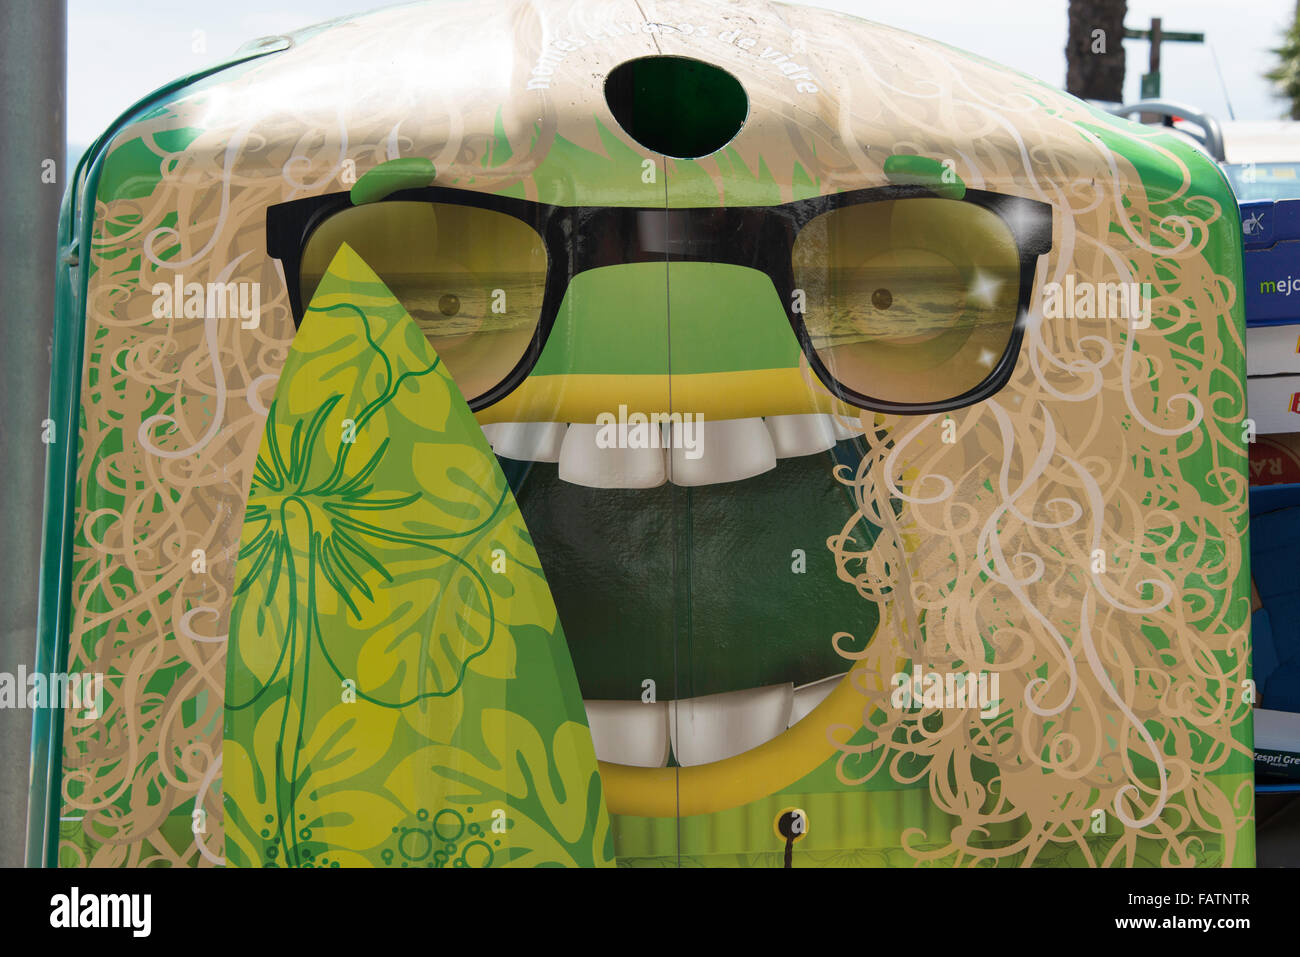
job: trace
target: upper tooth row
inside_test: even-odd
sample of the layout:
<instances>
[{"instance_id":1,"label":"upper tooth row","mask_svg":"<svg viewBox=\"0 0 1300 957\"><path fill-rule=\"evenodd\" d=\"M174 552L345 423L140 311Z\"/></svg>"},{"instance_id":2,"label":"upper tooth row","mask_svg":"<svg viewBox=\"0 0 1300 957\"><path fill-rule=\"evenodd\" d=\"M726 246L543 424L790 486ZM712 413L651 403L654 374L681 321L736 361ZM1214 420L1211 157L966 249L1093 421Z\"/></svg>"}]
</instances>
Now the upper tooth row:
<instances>
[{"instance_id":1,"label":"upper tooth row","mask_svg":"<svg viewBox=\"0 0 1300 957\"><path fill-rule=\"evenodd\" d=\"M670 750L680 766L692 766L723 760L763 744L804 718L828 696L842 677L837 675L796 688L791 683L667 702L600 700L584 701L597 759L605 762L643 767L667 767Z\"/></svg>"},{"instance_id":2,"label":"upper tooth row","mask_svg":"<svg viewBox=\"0 0 1300 957\"><path fill-rule=\"evenodd\" d=\"M482 426L483 431L489 443L497 454L520 461L555 462L559 460L562 441L569 426L565 423L551 422L508 422Z\"/></svg>"},{"instance_id":3,"label":"upper tooth row","mask_svg":"<svg viewBox=\"0 0 1300 957\"><path fill-rule=\"evenodd\" d=\"M825 452L839 441L857 434L836 416L821 413L705 421L694 450L685 447L677 424L663 430L659 448L604 448L596 444L598 427L592 423L514 422L483 425L485 436L497 454L516 460L558 463L561 480L594 488L654 488L668 481L684 487L737 481L774 469L776 460Z\"/></svg>"}]
</instances>

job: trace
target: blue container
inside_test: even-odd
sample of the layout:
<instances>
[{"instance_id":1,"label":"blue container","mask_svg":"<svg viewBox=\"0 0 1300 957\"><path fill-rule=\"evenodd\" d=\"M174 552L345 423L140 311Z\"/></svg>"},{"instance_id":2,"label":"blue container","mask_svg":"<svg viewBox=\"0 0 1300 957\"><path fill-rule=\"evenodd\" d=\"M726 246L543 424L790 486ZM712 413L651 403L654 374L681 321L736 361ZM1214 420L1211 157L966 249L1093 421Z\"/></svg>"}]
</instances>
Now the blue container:
<instances>
[{"instance_id":1,"label":"blue container","mask_svg":"<svg viewBox=\"0 0 1300 957\"><path fill-rule=\"evenodd\" d=\"M1270 325L1300 321L1300 200L1246 202L1241 204L1244 247L1245 305L1247 326Z\"/></svg>"}]
</instances>

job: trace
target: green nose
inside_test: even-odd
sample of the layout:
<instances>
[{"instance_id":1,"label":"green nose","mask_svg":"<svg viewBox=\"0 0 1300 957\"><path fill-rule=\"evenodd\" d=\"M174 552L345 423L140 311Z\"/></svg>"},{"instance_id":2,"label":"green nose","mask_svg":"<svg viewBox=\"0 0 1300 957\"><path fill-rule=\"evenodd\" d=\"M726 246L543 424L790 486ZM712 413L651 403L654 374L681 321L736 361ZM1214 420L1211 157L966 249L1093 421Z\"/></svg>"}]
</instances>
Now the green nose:
<instances>
[{"instance_id":1,"label":"green nose","mask_svg":"<svg viewBox=\"0 0 1300 957\"><path fill-rule=\"evenodd\" d=\"M688 375L795 367L800 349L775 289L766 274L741 266L695 262L621 264L580 273L569 285L547 344L532 375Z\"/></svg>"}]
</instances>

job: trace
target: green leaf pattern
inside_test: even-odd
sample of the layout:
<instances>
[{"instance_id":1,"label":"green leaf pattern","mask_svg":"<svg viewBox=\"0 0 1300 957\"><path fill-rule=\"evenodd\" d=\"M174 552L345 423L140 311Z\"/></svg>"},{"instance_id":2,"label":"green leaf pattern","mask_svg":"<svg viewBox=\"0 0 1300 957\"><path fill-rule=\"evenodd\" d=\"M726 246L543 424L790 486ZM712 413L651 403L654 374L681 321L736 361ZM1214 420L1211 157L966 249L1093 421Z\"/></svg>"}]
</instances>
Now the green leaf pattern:
<instances>
[{"instance_id":1,"label":"green leaf pattern","mask_svg":"<svg viewBox=\"0 0 1300 957\"><path fill-rule=\"evenodd\" d=\"M243 527L231 624L223 760L227 863L233 866L369 866L612 865L613 846L592 744L567 647L536 552L504 478L464 400L420 330L365 263L344 245L319 286L285 363L258 456Z\"/></svg>"}]
</instances>

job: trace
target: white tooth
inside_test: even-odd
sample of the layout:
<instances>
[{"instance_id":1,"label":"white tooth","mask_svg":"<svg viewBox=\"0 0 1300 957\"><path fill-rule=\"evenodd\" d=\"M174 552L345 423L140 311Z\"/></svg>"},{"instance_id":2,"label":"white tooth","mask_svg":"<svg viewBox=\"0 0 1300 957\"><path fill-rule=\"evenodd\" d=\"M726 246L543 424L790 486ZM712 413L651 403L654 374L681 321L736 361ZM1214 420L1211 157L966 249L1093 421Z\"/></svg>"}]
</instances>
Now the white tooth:
<instances>
[{"instance_id":1,"label":"white tooth","mask_svg":"<svg viewBox=\"0 0 1300 957\"><path fill-rule=\"evenodd\" d=\"M666 702L644 703L639 701L585 700L584 703L597 759L606 762L641 767L667 767L669 754L668 707Z\"/></svg>"},{"instance_id":2,"label":"white tooth","mask_svg":"<svg viewBox=\"0 0 1300 957\"><path fill-rule=\"evenodd\" d=\"M694 450L682 447L686 435L681 424L672 423L673 446L671 450L671 481L678 486L697 486L737 481L757 475L776 467L776 456L771 437L761 417L712 421L705 420L701 426L692 420L689 434Z\"/></svg>"},{"instance_id":3,"label":"white tooth","mask_svg":"<svg viewBox=\"0 0 1300 957\"><path fill-rule=\"evenodd\" d=\"M671 702L670 730L673 752L680 766L693 766L725 759L752 749L785 731L792 704L793 685L785 684L705 696Z\"/></svg>"},{"instance_id":4,"label":"white tooth","mask_svg":"<svg viewBox=\"0 0 1300 957\"><path fill-rule=\"evenodd\" d=\"M859 420L843 419L838 415L831 413L830 418L836 440L845 440L862 434ZM848 424L851 423L852 427Z\"/></svg>"},{"instance_id":5,"label":"white tooth","mask_svg":"<svg viewBox=\"0 0 1300 957\"><path fill-rule=\"evenodd\" d=\"M562 441L568 427L567 423L549 422L508 422L484 426L484 432L496 452L505 457L521 461L558 462Z\"/></svg>"},{"instance_id":6,"label":"white tooth","mask_svg":"<svg viewBox=\"0 0 1300 957\"><path fill-rule=\"evenodd\" d=\"M835 675L794 688L792 706L789 721L789 726L796 724L824 701L843 679L845 675Z\"/></svg>"},{"instance_id":7,"label":"white tooth","mask_svg":"<svg viewBox=\"0 0 1300 957\"><path fill-rule=\"evenodd\" d=\"M765 420L775 451L776 458L789 458L809 455L829 450L836 444L836 434L830 416L821 414L767 416Z\"/></svg>"},{"instance_id":8,"label":"white tooth","mask_svg":"<svg viewBox=\"0 0 1300 957\"><path fill-rule=\"evenodd\" d=\"M601 448L596 445L597 425L576 423L569 426L564 436L559 455L559 479L570 483L595 488L652 488L663 484L666 479L666 458L664 449Z\"/></svg>"}]
</instances>

